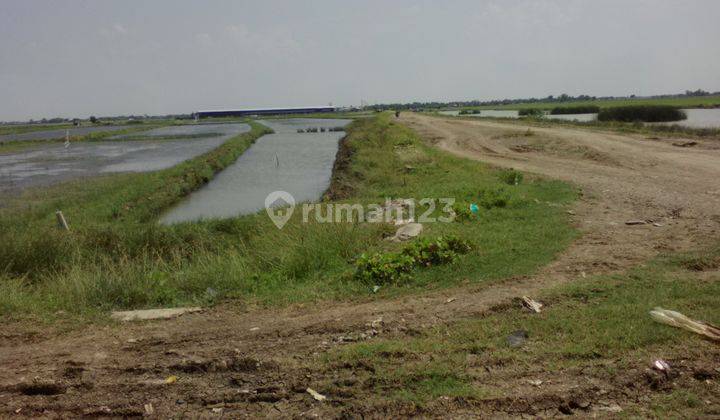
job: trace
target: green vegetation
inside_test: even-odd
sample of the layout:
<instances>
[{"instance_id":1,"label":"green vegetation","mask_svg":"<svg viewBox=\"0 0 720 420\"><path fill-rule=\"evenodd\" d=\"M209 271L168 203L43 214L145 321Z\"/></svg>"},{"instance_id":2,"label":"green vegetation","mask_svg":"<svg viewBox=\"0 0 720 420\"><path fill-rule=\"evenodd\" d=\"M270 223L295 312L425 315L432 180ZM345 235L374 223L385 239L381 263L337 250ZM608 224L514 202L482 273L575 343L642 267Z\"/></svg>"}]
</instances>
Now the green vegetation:
<instances>
[{"instance_id":1,"label":"green vegetation","mask_svg":"<svg viewBox=\"0 0 720 420\"><path fill-rule=\"evenodd\" d=\"M542 110L538 108L523 108L518 111L519 116L523 117L527 117L538 118L542 117L544 114L543 110Z\"/></svg>"},{"instance_id":2,"label":"green vegetation","mask_svg":"<svg viewBox=\"0 0 720 420\"><path fill-rule=\"evenodd\" d=\"M519 302L480 319L469 319L441 326L413 338L375 340L345 347L328 357L327 362L335 370L345 367L363 366L365 372L374 372L373 391L379 398L406 399L422 404L440 396L482 396L488 393L482 386L493 379L484 368L501 365L504 372L523 371L531 378L540 366L550 370L552 377L565 377L581 371L583 384L596 377L618 381L621 387L627 381L643 380L625 376L625 370L634 369L642 373L656 357L671 361L709 357L716 345L695 334L654 322L647 313L656 306L677 310L693 318L717 324L720 320L720 273L708 267L720 267L720 248L698 255L667 256L624 274L577 280L534 297L546 305L539 315L525 310ZM687 408L687 400L710 400L715 388L690 380L697 385L681 394L657 395L658 413ZM526 330L530 338L521 348L512 348L505 339L516 330ZM468 363L469 354L477 361Z\"/></svg>"},{"instance_id":3,"label":"green vegetation","mask_svg":"<svg viewBox=\"0 0 720 420\"><path fill-rule=\"evenodd\" d=\"M356 278L369 284L397 284L408 280L413 269L417 267L428 267L451 263L458 259L460 255L467 254L472 248L468 241L455 237L441 237L434 240L423 238L418 239L407 246L400 252L396 253L388 252L384 253L380 252L371 255L361 254L356 261Z\"/></svg>"},{"instance_id":4,"label":"green vegetation","mask_svg":"<svg viewBox=\"0 0 720 420\"><path fill-rule=\"evenodd\" d=\"M666 122L683 120L687 118L685 112L673 106L661 105L653 105L651 106L645 105L643 106L627 106L602 109L598 115L598 121L611 121L632 122L636 121L647 122Z\"/></svg>"},{"instance_id":5,"label":"green vegetation","mask_svg":"<svg viewBox=\"0 0 720 420\"><path fill-rule=\"evenodd\" d=\"M596 105L583 105L581 106L559 106L555 107L551 110L550 114L554 115L573 114L596 113L600 112L600 107Z\"/></svg>"},{"instance_id":6,"label":"green vegetation","mask_svg":"<svg viewBox=\"0 0 720 420\"><path fill-rule=\"evenodd\" d=\"M403 246L382 239L394 230L391 225L375 223L303 223L300 210L281 231L276 228L264 213L228 219L164 226L155 223L161 213L236 159L265 129L253 123L253 130L228 141L218 149L170 169L148 174L124 174L72 183L29 192L0 210L0 313L6 315L51 314L59 310L88 315L115 308L135 308L195 304L208 305L221 298L242 297L245 304L279 304L319 299L371 296L369 285L354 278L355 261L360 254L398 252ZM508 200L504 207L482 208L474 220L426 224L423 238L454 237L472 241L473 249L453 262L412 271L410 279L395 287L384 287L378 294L390 294L430 287L446 287L470 278L485 285L511 276L528 274L552 259L575 235L561 206L575 199L574 189L560 182L533 179L511 187L497 178L497 172L473 161L460 159L428 147L410 130L393 122L389 114L379 114L373 118L354 121L342 147L332 187L338 197L362 203L383 203L386 197L456 197L459 201L478 202L483 191L505 188ZM71 227L70 233L55 229L54 210L62 209ZM407 174L405 165L412 165L417 169Z\"/></svg>"},{"instance_id":7,"label":"green vegetation","mask_svg":"<svg viewBox=\"0 0 720 420\"><path fill-rule=\"evenodd\" d=\"M477 115L481 113L482 112L478 109L463 109L459 111L459 115Z\"/></svg>"},{"instance_id":8,"label":"green vegetation","mask_svg":"<svg viewBox=\"0 0 720 420\"><path fill-rule=\"evenodd\" d=\"M501 104L466 107L466 109L482 109L515 110L531 108L535 108L543 110L550 110L556 107L585 106L596 106L602 108L607 108L620 106L641 105L665 105L674 106L680 108L709 108L720 107L720 95L712 95L710 96L691 96L660 98L627 98L605 99L595 99L559 101L544 101L521 103Z\"/></svg>"}]
</instances>

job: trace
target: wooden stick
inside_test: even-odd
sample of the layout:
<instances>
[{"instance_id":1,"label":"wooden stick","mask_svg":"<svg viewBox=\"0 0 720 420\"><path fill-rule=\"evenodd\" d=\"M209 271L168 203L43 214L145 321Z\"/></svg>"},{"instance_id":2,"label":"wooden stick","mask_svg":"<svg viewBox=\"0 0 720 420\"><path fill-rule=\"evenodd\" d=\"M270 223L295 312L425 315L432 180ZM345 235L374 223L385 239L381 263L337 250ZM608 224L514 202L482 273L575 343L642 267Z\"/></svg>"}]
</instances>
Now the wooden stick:
<instances>
[{"instance_id":1,"label":"wooden stick","mask_svg":"<svg viewBox=\"0 0 720 420\"><path fill-rule=\"evenodd\" d=\"M56 218L58 223L58 226L62 229L68 231L70 230L66 220L63 215L62 211L58 210L55 214L56 214Z\"/></svg>"}]
</instances>

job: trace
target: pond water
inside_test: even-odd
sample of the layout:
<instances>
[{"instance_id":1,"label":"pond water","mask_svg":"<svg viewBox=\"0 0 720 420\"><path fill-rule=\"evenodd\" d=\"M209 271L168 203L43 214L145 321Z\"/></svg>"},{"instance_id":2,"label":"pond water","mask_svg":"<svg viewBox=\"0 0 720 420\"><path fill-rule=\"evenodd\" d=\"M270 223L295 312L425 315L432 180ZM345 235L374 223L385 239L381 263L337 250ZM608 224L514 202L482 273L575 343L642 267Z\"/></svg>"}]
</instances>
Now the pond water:
<instances>
[{"instance_id":1,"label":"pond water","mask_svg":"<svg viewBox=\"0 0 720 420\"><path fill-rule=\"evenodd\" d=\"M687 115L687 119L682 121L663 123L658 124L669 125L676 124L694 128L720 128L720 108L716 108L714 109L684 109Z\"/></svg>"},{"instance_id":2,"label":"pond water","mask_svg":"<svg viewBox=\"0 0 720 420\"><path fill-rule=\"evenodd\" d=\"M558 114L554 115L550 114L546 114L544 118L552 119L584 122L595 121L597 118L597 113L587 113L585 114Z\"/></svg>"},{"instance_id":3,"label":"pond water","mask_svg":"<svg viewBox=\"0 0 720 420\"><path fill-rule=\"evenodd\" d=\"M662 123L652 123L655 124L670 125L675 124L695 128L720 128L720 108L712 109L684 109L688 118L682 121ZM597 119L597 113L589 113L587 114L564 114L554 115L546 114L544 118L584 122L593 121ZM503 110L482 110L480 114L469 114L465 116L483 117L519 118L517 111ZM459 112L457 109L450 111L439 111L440 114L445 115L458 116Z\"/></svg>"},{"instance_id":4,"label":"pond water","mask_svg":"<svg viewBox=\"0 0 720 420\"><path fill-rule=\"evenodd\" d=\"M345 127L351 120L329 119L288 119L260 121L265 125L273 129L275 133L261 137L233 164L216 176L212 181L166 213L159 222L167 224L204 219L234 217L240 215L254 213L264 208L265 199L272 191L285 191L291 193L297 203L317 200L328 187L340 139L345 135L343 131L310 133L297 133L298 129Z\"/></svg>"},{"instance_id":5,"label":"pond water","mask_svg":"<svg viewBox=\"0 0 720 420\"><path fill-rule=\"evenodd\" d=\"M165 169L214 149L232 137L251 129L247 124L223 124L223 136L177 140L161 140L80 142L72 143L67 148L61 143L40 146L20 151L0 155L0 193L18 191L29 187L50 185L67 180L106 173L125 172L144 172ZM182 126L186 131L177 134L186 134L197 128L190 126Z\"/></svg>"},{"instance_id":6,"label":"pond water","mask_svg":"<svg viewBox=\"0 0 720 420\"><path fill-rule=\"evenodd\" d=\"M59 129L40 131L36 131L17 134L12 134L0 135L0 143L12 141L25 141L48 140L61 139L65 137L68 130L71 137L72 136L81 136L95 132L107 132L130 128L133 126L92 126L90 127L77 127L65 129Z\"/></svg>"}]
</instances>

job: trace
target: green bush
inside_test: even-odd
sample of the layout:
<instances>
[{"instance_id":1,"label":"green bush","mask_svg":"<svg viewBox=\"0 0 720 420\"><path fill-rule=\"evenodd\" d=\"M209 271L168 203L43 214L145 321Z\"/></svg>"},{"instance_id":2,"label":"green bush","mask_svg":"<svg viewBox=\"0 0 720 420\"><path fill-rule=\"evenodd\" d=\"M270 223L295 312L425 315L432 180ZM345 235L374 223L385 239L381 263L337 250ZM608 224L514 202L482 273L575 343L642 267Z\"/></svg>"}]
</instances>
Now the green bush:
<instances>
[{"instance_id":1,"label":"green bush","mask_svg":"<svg viewBox=\"0 0 720 420\"><path fill-rule=\"evenodd\" d=\"M459 115L477 115L481 113L481 111L476 109L464 109L459 112Z\"/></svg>"},{"instance_id":2,"label":"green bush","mask_svg":"<svg viewBox=\"0 0 720 420\"><path fill-rule=\"evenodd\" d=\"M598 115L598 121L645 122L663 122L683 120L687 118L685 112L673 106L661 105L635 105L633 106L627 106L607 108L602 109Z\"/></svg>"},{"instance_id":3,"label":"green bush","mask_svg":"<svg viewBox=\"0 0 720 420\"><path fill-rule=\"evenodd\" d=\"M523 109L520 109L518 112L519 116L535 118L543 117L544 113L541 109L533 108L527 108Z\"/></svg>"},{"instance_id":4,"label":"green bush","mask_svg":"<svg viewBox=\"0 0 720 420\"><path fill-rule=\"evenodd\" d=\"M510 201L510 194L503 188L499 188L495 189L489 189L481 190L479 196L479 204L483 207L487 209L496 208L494 207L502 208L506 207Z\"/></svg>"},{"instance_id":5,"label":"green bush","mask_svg":"<svg viewBox=\"0 0 720 420\"><path fill-rule=\"evenodd\" d=\"M453 236L445 237L441 236L433 240L426 238L420 239L407 246L400 253L376 253L371 255L363 254L356 259L356 270L355 277L363 282L371 284L397 284L408 278L411 271L416 267L428 267L451 263L457 259L460 255L468 253L472 248L467 241Z\"/></svg>"},{"instance_id":6,"label":"green bush","mask_svg":"<svg viewBox=\"0 0 720 420\"><path fill-rule=\"evenodd\" d=\"M553 108L550 113L551 115L574 114L596 113L600 113L600 107L593 105L586 105L584 106L577 106L557 107Z\"/></svg>"},{"instance_id":7,"label":"green bush","mask_svg":"<svg viewBox=\"0 0 720 420\"><path fill-rule=\"evenodd\" d=\"M524 177L522 173L512 169L507 170L503 170L498 173L498 178L503 182L509 185L518 185L522 183Z\"/></svg>"},{"instance_id":8,"label":"green bush","mask_svg":"<svg viewBox=\"0 0 720 420\"><path fill-rule=\"evenodd\" d=\"M414 265L412 257L396 253L376 253L371 255L361 254L356 261L356 270L355 277L360 280L366 283L387 284L396 284L401 282L407 278Z\"/></svg>"}]
</instances>

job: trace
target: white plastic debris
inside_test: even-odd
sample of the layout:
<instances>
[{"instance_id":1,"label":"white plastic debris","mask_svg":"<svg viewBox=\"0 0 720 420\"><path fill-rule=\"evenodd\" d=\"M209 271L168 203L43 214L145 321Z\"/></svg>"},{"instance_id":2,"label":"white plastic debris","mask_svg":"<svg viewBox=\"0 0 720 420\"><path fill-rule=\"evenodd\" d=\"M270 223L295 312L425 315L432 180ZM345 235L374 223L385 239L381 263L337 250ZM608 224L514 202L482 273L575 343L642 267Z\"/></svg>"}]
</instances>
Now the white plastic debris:
<instances>
[{"instance_id":1,"label":"white plastic debris","mask_svg":"<svg viewBox=\"0 0 720 420\"><path fill-rule=\"evenodd\" d=\"M324 401L328 398L327 397L321 394L310 388L307 388L306 390L315 400L320 401Z\"/></svg>"}]
</instances>

